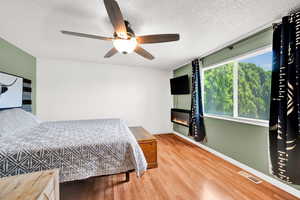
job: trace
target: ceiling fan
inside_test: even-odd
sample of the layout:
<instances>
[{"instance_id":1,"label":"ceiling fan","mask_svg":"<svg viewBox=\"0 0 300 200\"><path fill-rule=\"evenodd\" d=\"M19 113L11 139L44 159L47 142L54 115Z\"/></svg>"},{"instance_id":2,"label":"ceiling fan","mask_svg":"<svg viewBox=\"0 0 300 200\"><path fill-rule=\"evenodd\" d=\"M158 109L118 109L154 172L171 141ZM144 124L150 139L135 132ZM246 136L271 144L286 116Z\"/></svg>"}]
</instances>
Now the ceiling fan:
<instances>
[{"instance_id":1,"label":"ceiling fan","mask_svg":"<svg viewBox=\"0 0 300 200\"><path fill-rule=\"evenodd\" d=\"M152 35L136 36L130 25L128 21L124 20L120 9L118 3L114 0L104 0L104 4L111 22L114 28L114 32L113 37L106 37L75 32L69 31L61 31L61 33L75 36L96 39L101 40L112 41L114 46L114 47L105 54L104 58L108 58L114 55L118 52L125 54L131 53L133 51L143 57L150 60L154 59L153 55L141 47L140 44L160 43L164 42L179 41L179 34L156 34Z\"/></svg>"}]
</instances>

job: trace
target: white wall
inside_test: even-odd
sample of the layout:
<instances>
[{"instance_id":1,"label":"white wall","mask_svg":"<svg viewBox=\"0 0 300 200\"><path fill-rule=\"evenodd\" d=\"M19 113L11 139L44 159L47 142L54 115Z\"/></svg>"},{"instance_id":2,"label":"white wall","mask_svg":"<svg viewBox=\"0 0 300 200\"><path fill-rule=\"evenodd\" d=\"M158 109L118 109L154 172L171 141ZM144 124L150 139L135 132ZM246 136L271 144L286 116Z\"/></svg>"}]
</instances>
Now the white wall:
<instances>
[{"instance_id":1,"label":"white wall","mask_svg":"<svg viewBox=\"0 0 300 200\"><path fill-rule=\"evenodd\" d=\"M172 99L171 98L169 86L169 80L171 76L171 71L166 71L155 69L132 67L111 65L86 62L79 62L63 60L37 59L37 115L43 120L72 120L83 119L106 118L120 118L125 120L129 126L142 126L154 133L166 133L171 132L170 113Z\"/></svg>"}]
</instances>

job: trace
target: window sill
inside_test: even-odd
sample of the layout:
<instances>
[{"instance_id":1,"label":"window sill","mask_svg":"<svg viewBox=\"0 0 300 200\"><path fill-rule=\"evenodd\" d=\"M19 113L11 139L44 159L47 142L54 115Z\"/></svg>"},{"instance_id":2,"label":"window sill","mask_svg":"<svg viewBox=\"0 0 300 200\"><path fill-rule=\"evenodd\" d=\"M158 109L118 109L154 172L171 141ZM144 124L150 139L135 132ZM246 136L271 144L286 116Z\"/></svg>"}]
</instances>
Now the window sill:
<instances>
[{"instance_id":1,"label":"window sill","mask_svg":"<svg viewBox=\"0 0 300 200\"><path fill-rule=\"evenodd\" d=\"M204 114L204 118L211 118L223 120L236 122L241 123L253 125L265 127L269 127L269 122L265 120L261 120L251 119L239 117L220 116L208 114Z\"/></svg>"}]
</instances>

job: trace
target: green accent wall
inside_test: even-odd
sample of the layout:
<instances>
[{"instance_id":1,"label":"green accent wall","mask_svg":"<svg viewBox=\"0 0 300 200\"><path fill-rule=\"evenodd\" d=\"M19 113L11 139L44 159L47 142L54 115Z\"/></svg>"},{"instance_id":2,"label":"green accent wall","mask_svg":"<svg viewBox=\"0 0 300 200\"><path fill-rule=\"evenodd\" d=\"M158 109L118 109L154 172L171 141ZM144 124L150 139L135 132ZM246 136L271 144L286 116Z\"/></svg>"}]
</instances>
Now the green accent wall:
<instances>
[{"instance_id":1,"label":"green accent wall","mask_svg":"<svg viewBox=\"0 0 300 200\"><path fill-rule=\"evenodd\" d=\"M36 113L36 58L22 50L10 43L1 38L0 39L0 71L3 72L11 74L20 76L31 80L32 82L32 89L33 89L32 93L33 113Z\"/></svg>"},{"instance_id":2,"label":"green accent wall","mask_svg":"<svg viewBox=\"0 0 300 200\"><path fill-rule=\"evenodd\" d=\"M250 167L274 178L274 176L269 173L268 140L268 128L263 126L253 125L237 122L209 117L205 117L204 122L206 130L207 142L203 144ZM191 103L191 95L173 95L173 102L174 108L190 109ZM176 77L188 74L191 83L192 66L189 64L172 71L175 78ZM189 131L187 127L175 124L173 124L173 130L187 136ZM290 185L295 188L300 190L300 186L296 185Z\"/></svg>"},{"instance_id":3,"label":"green accent wall","mask_svg":"<svg viewBox=\"0 0 300 200\"><path fill-rule=\"evenodd\" d=\"M204 122L206 130L207 142L203 144L209 147L244 164L261 172L274 178L276 178L269 173L268 139L268 128L262 126L246 124L244 123L208 117L204 117ZM255 34L252 36L231 45L234 48L225 48L218 51L201 59L201 63L203 68L223 62L229 59L252 51L258 49L271 45L272 41L272 27ZM174 108L191 109L191 94L187 95L173 95L173 102ZM192 71L192 67L190 63L174 70L172 75L176 77L189 74L190 84L191 87ZM184 135L188 136L188 128L177 124L173 124L173 130ZM290 185L299 190L300 190L300 186L296 185Z\"/></svg>"}]
</instances>

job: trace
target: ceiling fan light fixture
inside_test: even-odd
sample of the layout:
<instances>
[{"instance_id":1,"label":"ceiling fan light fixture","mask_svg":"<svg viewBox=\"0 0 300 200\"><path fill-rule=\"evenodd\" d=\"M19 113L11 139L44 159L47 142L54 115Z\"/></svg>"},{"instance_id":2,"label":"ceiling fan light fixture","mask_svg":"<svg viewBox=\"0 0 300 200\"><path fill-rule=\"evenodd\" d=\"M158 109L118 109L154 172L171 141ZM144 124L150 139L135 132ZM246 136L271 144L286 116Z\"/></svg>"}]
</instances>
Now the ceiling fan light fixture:
<instances>
[{"instance_id":1,"label":"ceiling fan light fixture","mask_svg":"<svg viewBox=\"0 0 300 200\"><path fill-rule=\"evenodd\" d=\"M135 37L131 37L130 39L115 39L113 40L113 44L118 51L124 54L132 53L135 49L137 46L137 41Z\"/></svg>"},{"instance_id":2,"label":"ceiling fan light fixture","mask_svg":"<svg viewBox=\"0 0 300 200\"><path fill-rule=\"evenodd\" d=\"M125 54L132 53L133 51L137 54L149 60L153 60L154 56L146 50L139 45L142 44L148 44L168 42L177 41L180 39L179 34L162 34L142 35L136 36L128 21L124 19L122 13L118 4L116 0L103 0L106 11L113 27L114 28L113 37L107 37L95 35L76 32L68 31L60 31L64 34L71 35L79 37L88 38L99 40L112 41L114 46L114 47L109 50L104 56L104 58L109 58L113 56L119 52Z\"/></svg>"}]
</instances>

